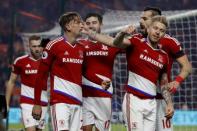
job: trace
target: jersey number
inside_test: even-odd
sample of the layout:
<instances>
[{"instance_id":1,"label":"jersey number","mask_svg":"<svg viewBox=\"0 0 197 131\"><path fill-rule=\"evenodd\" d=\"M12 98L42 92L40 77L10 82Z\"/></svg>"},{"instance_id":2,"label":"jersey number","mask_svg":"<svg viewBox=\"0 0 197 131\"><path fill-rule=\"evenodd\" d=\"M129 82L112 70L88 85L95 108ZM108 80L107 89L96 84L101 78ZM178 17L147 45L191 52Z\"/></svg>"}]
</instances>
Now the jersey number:
<instances>
[{"instance_id":1,"label":"jersey number","mask_svg":"<svg viewBox=\"0 0 197 131\"><path fill-rule=\"evenodd\" d=\"M170 119L162 119L163 129L167 128L171 128L171 123Z\"/></svg>"},{"instance_id":2,"label":"jersey number","mask_svg":"<svg viewBox=\"0 0 197 131\"><path fill-rule=\"evenodd\" d=\"M110 120L109 120L105 122L105 129L108 129L110 125Z\"/></svg>"}]
</instances>

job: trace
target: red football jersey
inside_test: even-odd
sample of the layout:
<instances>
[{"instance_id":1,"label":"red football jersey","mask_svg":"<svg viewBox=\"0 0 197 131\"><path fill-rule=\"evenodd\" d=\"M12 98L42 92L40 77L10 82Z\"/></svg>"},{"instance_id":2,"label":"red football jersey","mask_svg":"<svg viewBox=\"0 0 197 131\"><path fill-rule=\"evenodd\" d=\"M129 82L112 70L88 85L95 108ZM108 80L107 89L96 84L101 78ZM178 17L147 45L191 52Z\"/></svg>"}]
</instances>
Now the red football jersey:
<instances>
[{"instance_id":1,"label":"red football jersey","mask_svg":"<svg viewBox=\"0 0 197 131\"><path fill-rule=\"evenodd\" d=\"M132 44L132 45L127 48L126 51L128 65L129 75L128 81L128 85L126 88L128 92L138 95L138 96L151 98L155 97L156 93L156 87L157 81L158 81L161 74L165 72L167 73L168 57L166 53L162 50L158 48L156 49L152 48L149 44L146 38L141 38L137 35L135 35L129 39Z\"/></svg>"},{"instance_id":2,"label":"red football jersey","mask_svg":"<svg viewBox=\"0 0 197 131\"><path fill-rule=\"evenodd\" d=\"M40 60L36 60L28 55L23 55L25 56L18 57L14 62L12 72L20 76L21 78L21 93L20 102L23 103L34 104L34 91L35 81L37 76L39 64L40 64ZM43 88L42 94L41 97L42 105L47 105L47 91L46 93L47 88Z\"/></svg>"},{"instance_id":3,"label":"red football jersey","mask_svg":"<svg viewBox=\"0 0 197 131\"><path fill-rule=\"evenodd\" d=\"M38 78L36 84L36 104L39 104L39 101L40 89L47 86L47 82L48 72L50 72L50 76L51 94L50 99L51 104L57 103L61 103L76 104L81 105L82 103L82 91L81 87L82 75L82 65L84 56L83 55L84 50L83 46L77 43L73 45L68 42L64 37L60 37L48 43L43 53L42 59L40 65L38 73Z\"/></svg>"},{"instance_id":4,"label":"red football jersey","mask_svg":"<svg viewBox=\"0 0 197 131\"><path fill-rule=\"evenodd\" d=\"M116 55L120 50L119 48L115 48L113 47L107 46L96 41L86 40L81 40L80 42L84 45L85 51L85 55L83 73L83 96L86 97L112 97L112 94L113 90L112 86L107 90L103 90L101 86L101 82L104 80L110 80L111 82L113 69L114 60L116 56Z\"/></svg>"},{"instance_id":5,"label":"red football jersey","mask_svg":"<svg viewBox=\"0 0 197 131\"><path fill-rule=\"evenodd\" d=\"M169 58L168 73L168 78L170 82L171 80L171 73L173 62L176 59L185 55L182 48L180 42L179 44L178 40L166 34L163 38L161 38L159 43L159 47L167 53Z\"/></svg>"},{"instance_id":6,"label":"red football jersey","mask_svg":"<svg viewBox=\"0 0 197 131\"><path fill-rule=\"evenodd\" d=\"M167 72L169 81L171 81L171 73L172 67L174 60L181 57L185 55L185 54L182 48L180 43L176 38L172 37L167 34L162 38L161 38L158 45L160 49L164 50L168 55L169 61ZM142 38L143 38L143 35L141 34L136 34L137 37Z\"/></svg>"}]
</instances>

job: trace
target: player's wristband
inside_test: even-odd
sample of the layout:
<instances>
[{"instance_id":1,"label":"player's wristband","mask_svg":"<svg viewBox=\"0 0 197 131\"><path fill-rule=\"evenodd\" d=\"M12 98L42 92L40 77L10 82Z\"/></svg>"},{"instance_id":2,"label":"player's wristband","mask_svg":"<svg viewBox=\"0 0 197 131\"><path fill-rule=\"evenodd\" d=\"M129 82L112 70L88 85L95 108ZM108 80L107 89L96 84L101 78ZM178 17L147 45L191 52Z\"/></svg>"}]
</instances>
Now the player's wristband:
<instances>
[{"instance_id":1,"label":"player's wristband","mask_svg":"<svg viewBox=\"0 0 197 131\"><path fill-rule=\"evenodd\" d=\"M169 91L173 94L177 91L177 88L174 87Z\"/></svg>"},{"instance_id":2,"label":"player's wristband","mask_svg":"<svg viewBox=\"0 0 197 131\"><path fill-rule=\"evenodd\" d=\"M175 79L175 81L179 82L179 83L183 82L184 79L180 76L177 76Z\"/></svg>"}]
</instances>

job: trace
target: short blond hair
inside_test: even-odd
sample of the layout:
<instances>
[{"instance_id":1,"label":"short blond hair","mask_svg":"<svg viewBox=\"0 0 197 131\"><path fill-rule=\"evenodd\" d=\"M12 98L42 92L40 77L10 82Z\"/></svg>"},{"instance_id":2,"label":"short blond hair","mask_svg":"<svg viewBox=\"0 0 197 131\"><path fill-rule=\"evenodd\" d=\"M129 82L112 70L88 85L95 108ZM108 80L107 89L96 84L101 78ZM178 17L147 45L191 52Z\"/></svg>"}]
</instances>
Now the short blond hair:
<instances>
[{"instance_id":1,"label":"short blond hair","mask_svg":"<svg viewBox=\"0 0 197 131\"><path fill-rule=\"evenodd\" d=\"M166 17L164 16L157 16L159 15L152 17L151 20L151 24L155 22L159 22L164 24L166 27L167 28L168 26L168 22Z\"/></svg>"},{"instance_id":2,"label":"short blond hair","mask_svg":"<svg viewBox=\"0 0 197 131\"><path fill-rule=\"evenodd\" d=\"M41 40L41 37L37 35L33 35L29 37L29 42L33 40Z\"/></svg>"}]
</instances>

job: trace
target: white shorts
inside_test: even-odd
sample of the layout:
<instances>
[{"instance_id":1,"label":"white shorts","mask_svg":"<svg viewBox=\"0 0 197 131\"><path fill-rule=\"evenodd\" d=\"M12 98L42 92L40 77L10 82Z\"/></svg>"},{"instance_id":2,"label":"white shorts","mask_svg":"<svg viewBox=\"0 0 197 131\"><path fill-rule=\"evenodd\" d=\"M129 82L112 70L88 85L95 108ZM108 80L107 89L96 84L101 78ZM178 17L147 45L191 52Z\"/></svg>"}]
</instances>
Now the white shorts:
<instances>
[{"instance_id":1,"label":"white shorts","mask_svg":"<svg viewBox=\"0 0 197 131\"><path fill-rule=\"evenodd\" d=\"M53 131L67 130L72 131L78 131L82 130L82 109L80 105L76 105L63 103L58 103L51 106L51 116L53 128Z\"/></svg>"},{"instance_id":2,"label":"white shorts","mask_svg":"<svg viewBox=\"0 0 197 131\"><path fill-rule=\"evenodd\" d=\"M111 98L92 97L91 97L84 97L83 100L83 126L90 125L94 124L100 131L109 131L110 129L110 122L112 113L111 108Z\"/></svg>"},{"instance_id":3,"label":"white shorts","mask_svg":"<svg viewBox=\"0 0 197 131\"><path fill-rule=\"evenodd\" d=\"M122 108L123 110L123 116L127 126L127 131L155 131L156 115L156 100L154 99L141 99L137 97L132 94L128 93L126 93L124 97Z\"/></svg>"},{"instance_id":4,"label":"white shorts","mask_svg":"<svg viewBox=\"0 0 197 131\"><path fill-rule=\"evenodd\" d=\"M20 105L21 107L22 113L22 117L25 128L36 126L36 128L43 129L45 128L46 120L47 106L43 107L42 108L42 112L41 119L39 120L35 120L32 115L32 113L33 105L29 104L22 104Z\"/></svg>"},{"instance_id":5,"label":"white shorts","mask_svg":"<svg viewBox=\"0 0 197 131\"><path fill-rule=\"evenodd\" d=\"M167 120L165 116L165 112L166 102L162 99L158 99L156 100L157 102L157 109L156 124L156 131L173 131L173 128L171 119Z\"/></svg>"}]
</instances>

